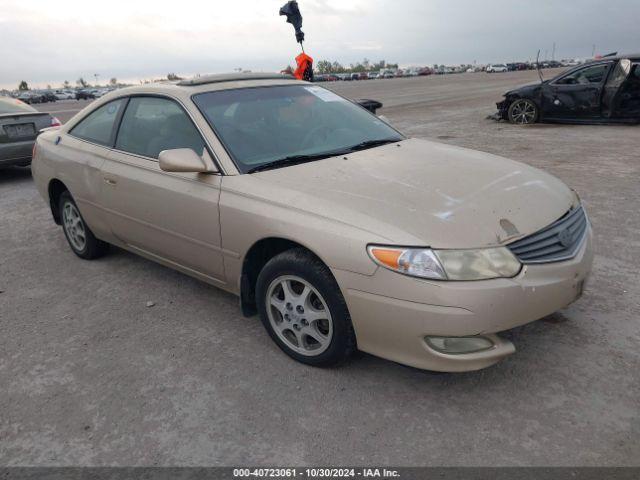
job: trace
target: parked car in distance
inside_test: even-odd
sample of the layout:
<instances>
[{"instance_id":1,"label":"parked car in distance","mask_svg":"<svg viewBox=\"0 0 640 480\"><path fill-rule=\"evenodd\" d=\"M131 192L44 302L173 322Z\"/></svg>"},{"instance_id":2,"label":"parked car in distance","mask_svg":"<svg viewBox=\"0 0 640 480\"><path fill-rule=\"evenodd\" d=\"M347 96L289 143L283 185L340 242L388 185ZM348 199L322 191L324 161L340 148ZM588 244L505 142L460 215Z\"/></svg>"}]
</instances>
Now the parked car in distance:
<instances>
[{"instance_id":1,"label":"parked car in distance","mask_svg":"<svg viewBox=\"0 0 640 480\"><path fill-rule=\"evenodd\" d=\"M518 124L530 124L540 121L574 123L640 123L640 54L604 58L600 60L577 66L562 73L551 79L518 88L505 93L503 100L497 103L499 118Z\"/></svg>"},{"instance_id":2,"label":"parked car in distance","mask_svg":"<svg viewBox=\"0 0 640 480\"><path fill-rule=\"evenodd\" d=\"M42 97L42 103L47 103L54 102L58 101L56 96L53 92L49 91L41 91L43 92L39 92Z\"/></svg>"},{"instance_id":3,"label":"parked car in distance","mask_svg":"<svg viewBox=\"0 0 640 480\"><path fill-rule=\"evenodd\" d=\"M98 89L92 92L94 93L95 98L99 98L111 92L109 91L112 91L106 88L102 88L104 89Z\"/></svg>"},{"instance_id":4,"label":"parked car in distance","mask_svg":"<svg viewBox=\"0 0 640 480\"><path fill-rule=\"evenodd\" d=\"M379 72L368 72L367 76L369 80L370 79L377 79L379 76Z\"/></svg>"},{"instance_id":5,"label":"parked car in distance","mask_svg":"<svg viewBox=\"0 0 640 480\"><path fill-rule=\"evenodd\" d=\"M95 99L96 97L94 91L89 89L81 89L76 92L75 96L76 100Z\"/></svg>"},{"instance_id":6,"label":"parked car in distance","mask_svg":"<svg viewBox=\"0 0 640 480\"><path fill-rule=\"evenodd\" d=\"M236 294L246 315L258 313L269 336L290 357L310 365L325 366L343 362L356 348L404 364L429 370L468 371L486 367L515 352L513 344L498 333L543 317L579 299L592 264L591 229L578 195L555 177L529 166L485 153L419 139L408 139L362 107L320 86L273 74L233 74L205 76L172 84L156 84L122 89L101 97L58 130L39 135L32 167L35 183L65 235L72 251L80 258L92 259L104 254L111 243Z\"/></svg>"},{"instance_id":7,"label":"parked car in distance","mask_svg":"<svg viewBox=\"0 0 640 480\"><path fill-rule=\"evenodd\" d=\"M486 72L489 73L503 73L508 71L508 69L507 65L503 64L492 64L487 67Z\"/></svg>"},{"instance_id":8,"label":"parked car in distance","mask_svg":"<svg viewBox=\"0 0 640 480\"><path fill-rule=\"evenodd\" d=\"M31 162L32 152L36 137L41 130L50 127L61 126L59 120L47 113L39 112L29 105L17 99L6 97L0 97L0 167L13 166L11 165L26 166Z\"/></svg>"},{"instance_id":9,"label":"parked car in distance","mask_svg":"<svg viewBox=\"0 0 640 480\"><path fill-rule=\"evenodd\" d=\"M24 91L18 95L17 99L18 99L24 103L29 104L36 104L43 103L44 99L42 95L34 91Z\"/></svg>"},{"instance_id":10,"label":"parked car in distance","mask_svg":"<svg viewBox=\"0 0 640 480\"><path fill-rule=\"evenodd\" d=\"M563 67L563 64L561 62L555 61L551 60L553 61L546 61L541 64L541 68L546 68L544 69L551 68L559 68Z\"/></svg>"},{"instance_id":11,"label":"parked car in distance","mask_svg":"<svg viewBox=\"0 0 640 480\"><path fill-rule=\"evenodd\" d=\"M66 100L75 99L75 93L69 92L71 91L60 90L56 90L54 94L58 100Z\"/></svg>"}]
</instances>

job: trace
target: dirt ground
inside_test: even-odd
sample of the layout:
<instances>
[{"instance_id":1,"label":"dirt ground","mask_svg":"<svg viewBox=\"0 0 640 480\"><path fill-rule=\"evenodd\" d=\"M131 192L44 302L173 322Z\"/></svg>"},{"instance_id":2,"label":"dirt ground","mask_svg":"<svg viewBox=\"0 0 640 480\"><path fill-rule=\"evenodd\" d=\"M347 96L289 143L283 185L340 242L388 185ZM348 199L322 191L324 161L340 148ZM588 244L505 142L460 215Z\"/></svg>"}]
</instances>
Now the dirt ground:
<instances>
[{"instance_id":1,"label":"dirt ground","mask_svg":"<svg viewBox=\"0 0 640 480\"><path fill-rule=\"evenodd\" d=\"M277 349L256 318L243 319L236 298L190 278L120 250L92 263L74 257L24 168L0 171L0 465L337 465L571 465L640 465L640 156L640 127L539 125L519 127L486 119L506 89L538 79L535 71L336 83L330 87L352 98L374 98L386 104L382 112L404 133L511 157L555 174L580 193L594 226L596 257L593 274L581 301L545 319L506 333L516 346L516 354L494 367L476 373L438 374L420 371L362 354L340 369L318 370L295 363ZM45 107L66 121L84 102L62 102Z\"/></svg>"}]
</instances>

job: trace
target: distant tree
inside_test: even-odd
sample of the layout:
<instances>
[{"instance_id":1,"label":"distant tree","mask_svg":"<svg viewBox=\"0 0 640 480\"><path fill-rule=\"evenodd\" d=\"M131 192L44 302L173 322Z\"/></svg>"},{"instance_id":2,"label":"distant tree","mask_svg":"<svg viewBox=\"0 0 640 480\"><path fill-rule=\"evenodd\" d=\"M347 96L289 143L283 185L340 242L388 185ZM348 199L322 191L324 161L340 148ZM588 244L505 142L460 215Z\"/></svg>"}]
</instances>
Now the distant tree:
<instances>
[{"instance_id":1,"label":"distant tree","mask_svg":"<svg viewBox=\"0 0 640 480\"><path fill-rule=\"evenodd\" d=\"M85 88L89 86L88 82L85 81L83 77L80 77L76 82L77 85L83 88Z\"/></svg>"},{"instance_id":2,"label":"distant tree","mask_svg":"<svg viewBox=\"0 0 640 480\"><path fill-rule=\"evenodd\" d=\"M27 82L23 80L19 83L18 90L20 91L24 91L29 90L29 87Z\"/></svg>"},{"instance_id":3,"label":"distant tree","mask_svg":"<svg viewBox=\"0 0 640 480\"><path fill-rule=\"evenodd\" d=\"M357 73L371 71L377 71L386 68L398 69L398 64L387 64L385 60L382 60L378 62L372 63L369 59L365 58L362 62L352 63L347 69L337 61L332 62L328 60L321 60L316 65L316 70L319 74L338 73L352 72Z\"/></svg>"},{"instance_id":4,"label":"distant tree","mask_svg":"<svg viewBox=\"0 0 640 480\"><path fill-rule=\"evenodd\" d=\"M116 86L117 84L117 78L113 77L112 77L109 82L111 86Z\"/></svg>"},{"instance_id":5,"label":"distant tree","mask_svg":"<svg viewBox=\"0 0 640 480\"><path fill-rule=\"evenodd\" d=\"M318 62L316 66L316 70L321 74L325 74L332 73L332 64L330 61L326 60L322 60Z\"/></svg>"},{"instance_id":6,"label":"distant tree","mask_svg":"<svg viewBox=\"0 0 640 480\"><path fill-rule=\"evenodd\" d=\"M350 69L351 72L363 72L367 70L367 66L366 68L364 64L359 62L354 65L355 64L351 64Z\"/></svg>"},{"instance_id":7,"label":"distant tree","mask_svg":"<svg viewBox=\"0 0 640 480\"><path fill-rule=\"evenodd\" d=\"M70 88L70 86L71 86L69 81L67 80L65 80L63 84L63 87L66 89Z\"/></svg>"},{"instance_id":8,"label":"distant tree","mask_svg":"<svg viewBox=\"0 0 640 480\"><path fill-rule=\"evenodd\" d=\"M168 73L167 75L167 79L170 81L175 81L182 80L182 77L181 77L174 73Z\"/></svg>"},{"instance_id":9,"label":"distant tree","mask_svg":"<svg viewBox=\"0 0 640 480\"><path fill-rule=\"evenodd\" d=\"M345 69L339 62L335 61L332 64L332 73L341 73L345 71Z\"/></svg>"}]
</instances>

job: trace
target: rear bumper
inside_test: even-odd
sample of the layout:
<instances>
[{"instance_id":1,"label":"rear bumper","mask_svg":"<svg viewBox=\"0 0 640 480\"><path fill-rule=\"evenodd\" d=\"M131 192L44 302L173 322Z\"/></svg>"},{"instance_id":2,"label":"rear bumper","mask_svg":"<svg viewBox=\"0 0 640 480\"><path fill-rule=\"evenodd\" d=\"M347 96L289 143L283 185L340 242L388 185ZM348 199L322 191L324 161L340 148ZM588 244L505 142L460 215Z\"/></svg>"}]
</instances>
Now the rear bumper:
<instances>
[{"instance_id":1,"label":"rear bumper","mask_svg":"<svg viewBox=\"0 0 640 480\"><path fill-rule=\"evenodd\" d=\"M591 233L590 229L575 258L563 262L525 266L516 278L466 282L434 282L408 277L380 268L371 277L342 271L333 271L348 305L356 335L359 349L381 357L419 368L441 371L467 371L480 369L491 365L515 351L514 345L494 334L542 318L568 305L580 297L585 282L590 272L593 259ZM494 348L470 354L442 354L430 347L425 340L425 336L471 336L484 334L494 342Z\"/></svg>"},{"instance_id":2,"label":"rear bumper","mask_svg":"<svg viewBox=\"0 0 640 480\"><path fill-rule=\"evenodd\" d=\"M28 140L30 141L17 142L5 144L0 144L0 166L21 165L25 165L30 163L35 140Z\"/></svg>"}]
</instances>

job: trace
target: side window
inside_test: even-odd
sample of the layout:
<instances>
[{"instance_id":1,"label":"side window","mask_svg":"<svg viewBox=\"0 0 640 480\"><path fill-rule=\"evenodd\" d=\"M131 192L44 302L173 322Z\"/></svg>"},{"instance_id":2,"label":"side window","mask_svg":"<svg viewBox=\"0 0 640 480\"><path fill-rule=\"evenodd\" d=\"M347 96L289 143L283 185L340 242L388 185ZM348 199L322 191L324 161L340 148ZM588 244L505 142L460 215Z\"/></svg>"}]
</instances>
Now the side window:
<instances>
[{"instance_id":1,"label":"side window","mask_svg":"<svg viewBox=\"0 0 640 480\"><path fill-rule=\"evenodd\" d=\"M119 112L126 99L119 99L106 104L91 113L77 124L70 132L71 135L91 142L106 146L111 146L115 124Z\"/></svg>"},{"instance_id":2,"label":"side window","mask_svg":"<svg viewBox=\"0 0 640 480\"><path fill-rule=\"evenodd\" d=\"M116 149L156 159L163 150L182 148L190 148L199 154L203 153L204 143L200 134L182 108L174 101L167 99L155 97L132 97L123 116L116 143Z\"/></svg>"},{"instance_id":3,"label":"side window","mask_svg":"<svg viewBox=\"0 0 640 480\"><path fill-rule=\"evenodd\" d=\"M575 85L598 84L603 81L609 68L609 64L602 64L584 68L564 77L554 83L564 85Z\"/></svg>"}]
</instances>

